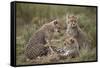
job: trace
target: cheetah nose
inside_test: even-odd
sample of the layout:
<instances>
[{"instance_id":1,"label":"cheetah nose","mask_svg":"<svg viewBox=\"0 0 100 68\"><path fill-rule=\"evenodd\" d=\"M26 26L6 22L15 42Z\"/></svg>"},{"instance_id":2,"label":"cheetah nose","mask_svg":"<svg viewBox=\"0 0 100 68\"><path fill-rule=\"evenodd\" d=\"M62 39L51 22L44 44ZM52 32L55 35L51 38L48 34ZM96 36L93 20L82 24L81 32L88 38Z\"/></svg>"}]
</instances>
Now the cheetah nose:
<instances>
[{"instance_id":1,"label":"cheetah nose","mask_svg":"<svg viewBox=\"0 0 100 68\"><path fill-rule=\"evenodd\" d=\"M60 30L56 31L60 33Z\"/></svg>"},{"instance_id":2,"label":"cheetah nose","mask_svg":"<svg viewBox=\"0 0 100 68\"><path fill-rule=\"evenodd\" d=\"M72 24L75 25L75 24L76 23Z\"/></svg>"},{"instance_id":3,"label":"cheetah nose","mask_svg":"<svg viewBox=\"0 0 100 68\"><path fill-rule=\"evenodd\" d=\"M76 27L76 24L73 24L72 27Z\"/></svg>"}]
</instances>

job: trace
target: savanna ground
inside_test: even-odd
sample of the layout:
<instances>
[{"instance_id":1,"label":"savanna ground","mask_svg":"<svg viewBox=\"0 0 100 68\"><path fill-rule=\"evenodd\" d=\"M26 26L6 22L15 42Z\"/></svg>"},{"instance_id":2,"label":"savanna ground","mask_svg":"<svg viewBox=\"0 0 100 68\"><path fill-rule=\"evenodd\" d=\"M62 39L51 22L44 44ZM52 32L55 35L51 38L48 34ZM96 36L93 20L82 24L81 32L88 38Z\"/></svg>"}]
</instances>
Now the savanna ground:
<instances>
[{"instance_id":1,"label":"savanna ground","mask_svg":"<svg viewBox=\"0 0 100 68\"><path fill-rule=\"evenodd\" d=\"M16 61L17 65L33 64L29 62L26 62L24 59L24 48L25 48L28 41L33 34L34 33L44 24L50 22L55 19L59 19L61 21L63 29L60 35L56 34L59 36L56 36L55 34L54 39L58 39L62 37L67 25L66 24L66 14L70 14L72 13L78 16L79 20L78 25L79 23L80 28L87 33L87 35L91 41L92 42L91 45L92 43L92 48L91 52L86 52L85 50L79 51L81 52L79 57L78 57L71 59L65 59L60 61L63 62L71 62L88 61L95 61L96 59L96 44L97 46L96 41L96 7L85 7L73 6L51 5L47 5L33 4L21 3L17 3L16 6ZM54 45L56 46L62 47L63 42L62 41L57 43Z\"/></svg>"}]
</instances>

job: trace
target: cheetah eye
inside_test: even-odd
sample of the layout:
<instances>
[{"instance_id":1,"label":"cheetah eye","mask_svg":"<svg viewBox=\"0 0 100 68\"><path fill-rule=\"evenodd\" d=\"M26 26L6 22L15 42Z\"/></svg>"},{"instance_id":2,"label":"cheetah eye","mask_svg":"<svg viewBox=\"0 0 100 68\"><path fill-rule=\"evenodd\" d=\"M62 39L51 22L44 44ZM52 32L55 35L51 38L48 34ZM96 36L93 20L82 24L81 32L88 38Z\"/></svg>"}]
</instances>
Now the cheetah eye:
<instances>
[{"instance_id":1,"label":"cheetah eye","mask_svg":"<svg viewBox=\"0 0 100 68\"><path fill-rule=\"evenodd\" d=\"M75 21L74 19L74 23L77 23L76 19Z\"/></svg>"}]
</instances>

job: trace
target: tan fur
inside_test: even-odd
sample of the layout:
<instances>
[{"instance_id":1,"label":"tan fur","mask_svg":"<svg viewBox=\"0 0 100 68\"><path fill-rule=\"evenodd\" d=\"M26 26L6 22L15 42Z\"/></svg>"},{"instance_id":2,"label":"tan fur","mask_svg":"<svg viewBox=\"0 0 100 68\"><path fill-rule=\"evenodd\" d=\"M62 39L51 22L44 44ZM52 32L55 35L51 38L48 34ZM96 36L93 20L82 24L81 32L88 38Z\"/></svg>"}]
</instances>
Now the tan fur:
<instances>
[{"instance_id":1,"label":"tan fur","mask_svg":"<svg viewBox=\"0 0 100 68\"><path fill-rule=\"evenodd\" d=\"M60 26L57 20L55 20L51 22L43 25L39 30L36 30L38 31L34 34L33 35L30 39L27 45L25 52L26 57L29 59L33 59L37 57L38 56L44 55L47 54L48 51L47 50L45 46L45 44L48 44L46 43L51 44L51 40L54 32L57 31L59 32Z\"/></svg>"},{"instance_id":2,"label":"tan fur","mask_svg":"<svg viewBox=\"0 0 100 68\"><path fill-rule=\"evenodd\" d=\"M51 46L51 50L49 47L49 51L50 53L48 54L54 55L55 53L59 56L56 57L59 57L61 59L65 59L71 57L69 58L73 58L79 56L79 45L77 41L74 37L70 36L66 36L68 37L64 40L64 47L63 48L59 48L55 46Z\"/></svg>"},{"instance_id":3,"label":"tan fur","mask_svg":"<svg viewBox=\"0 0 100 68\"><path fill-rule=\"evenodd\" d=\"M65 48L65 52L66 53L62 54L62 56L66 55L64 56L70 57L74 57L79 56L79 45L76 39L71 36L70 36L66 38L64 42L65 47L64 50Z\"/></svg>"},{"instance_id":4,"label":"tan fur","mask_svg":"<svg viewBox=\"0 0 100 68\"><path fill-rule=\"evenodd\" d=\"M78 18L76 16L72 15L71 15L67 17L67 24L66 37L68 35L72 36L77 40L79 44L79 48L82 49L90 49L91 45L90 46L90 41L85 33L85 32L82 31L78 24Z\"/></svg>"}]
</instances>

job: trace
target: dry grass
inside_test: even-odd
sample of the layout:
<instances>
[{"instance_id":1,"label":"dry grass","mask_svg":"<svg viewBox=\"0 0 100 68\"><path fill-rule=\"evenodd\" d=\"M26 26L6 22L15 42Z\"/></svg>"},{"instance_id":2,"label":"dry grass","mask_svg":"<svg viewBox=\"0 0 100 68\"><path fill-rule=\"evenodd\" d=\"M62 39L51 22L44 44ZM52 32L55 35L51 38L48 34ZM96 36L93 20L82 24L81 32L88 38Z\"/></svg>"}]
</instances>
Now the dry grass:
<instances>
[{"instance_id":1,"label":"dry grass","mask_svg":"<svg viewBox=\"0 0 100 68\"><path fill-rule=\"evenodd\" d=\"M35 64L34 62L38 61L37 62L37 64L41 64L44 63L42 64L50 63L71 62L89 61L93 61L96 60L96 8L92 7L83 7L67 6L61 6L63 7L55 6L56 7L52 6L47 6L35 5L29 4L31 5L25 4L17 4L17 10L19 10L15 13L17 13L16 21L17 19L16 26L17 24L16 33L16 61L17 65L24 65L31 64ZM81 50L80 52L80 56L79 56L75 58L69 59L71 58L63 59L57 59L58 57L57 55L47 56L41 57L40 59L36 59L36 61L32 60L28 62L26 60L25 62L24 49L29 39L37 30L37 29L41 28L42 25L49 22L53 19L53 21L56 17L57 18L61 21L63 28L62 32L59 34L55 33L53 40L58 40L62 38L64 34L66 26L65 21L66 23L65 16L66 14L70 12L75 14L79 17L79 21L78 23L81 29L85 31L87 34L87 35L92 42L92 50L88 52L84 50ZM61 42L53 42L52 44L55 46L59 47L63 47L63 41L59 41ZM54 59L53 58L58 60L53 60L51 62L51 59ZM32 10L34 9L36 9L36 10ZM40 8L38 9L35 8Z\"/></svg>"}]
</instances>

